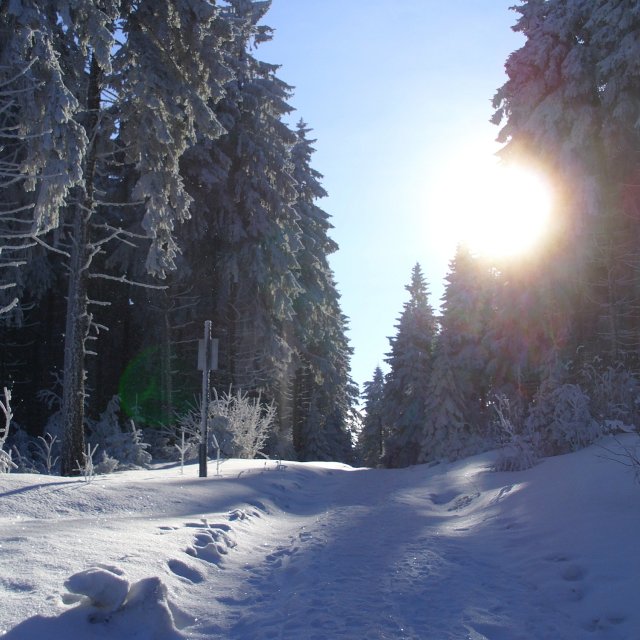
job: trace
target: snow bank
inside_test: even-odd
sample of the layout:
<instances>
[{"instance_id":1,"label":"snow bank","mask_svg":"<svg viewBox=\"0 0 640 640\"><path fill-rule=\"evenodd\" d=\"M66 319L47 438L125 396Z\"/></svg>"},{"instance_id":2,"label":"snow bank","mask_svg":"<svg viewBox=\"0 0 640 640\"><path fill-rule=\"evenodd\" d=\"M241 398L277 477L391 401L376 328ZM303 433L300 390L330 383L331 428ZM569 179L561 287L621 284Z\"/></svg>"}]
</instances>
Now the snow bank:
<instances>
[{"instance_id":1,"label":"snow bank","mask_svg":"<svg viewBox=\"0 0 640 640\"><path fill-rule=\"evenodd\" d=\"M640 613L634 601L640 586L640 557L635 539L640 528L640 490L632 471L614 459L621 445L612 439L578 453L546 459L530 470L513 473L491 472L495 452L453 463L396 470L353 469L344 465L287 462L284 468L262 461L225 461L220 477L197 478L197 465L186 467L184 476L175 467L128 472L98 478L90 485L80 480L16 474L0 476L0 636L9 640L133 638L152 639L340 638L472 640L575 640L579 638L629 640L640 637ZM634 447L635 436L624 436L622 443Z\"/></svg>"}]
</instances>

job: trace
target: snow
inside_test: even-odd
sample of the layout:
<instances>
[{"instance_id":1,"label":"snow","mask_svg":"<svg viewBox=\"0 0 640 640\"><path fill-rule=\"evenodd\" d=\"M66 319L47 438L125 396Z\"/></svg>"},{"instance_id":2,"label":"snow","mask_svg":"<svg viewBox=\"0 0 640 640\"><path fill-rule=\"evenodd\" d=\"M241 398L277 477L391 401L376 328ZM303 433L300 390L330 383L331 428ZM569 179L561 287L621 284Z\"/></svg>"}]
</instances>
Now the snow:
<instances>
[{"instance_id":1,"label":"snow","mask_svg":"<svg viewBox=\"0 0 640 640\"><path fill-rule=\"evenodd\" d=\"M631 470L613 458L621 443L634 447L638 436L626 435L569 455L545 459L528 471L501 474L491 471L495 451L451 464L423 465L400 470L355 469L342 464L225 460L218 478L212 462L207 479L197 477L198 465L157 467L96 477L93 481L23 474L0 474L0 637L7 640L138 638L151 640L225 638L504 640L639 639L640 611L636 602L640 584L640 555L636 538L640 529L640 489Z\"/></svg>"}]
</instances>

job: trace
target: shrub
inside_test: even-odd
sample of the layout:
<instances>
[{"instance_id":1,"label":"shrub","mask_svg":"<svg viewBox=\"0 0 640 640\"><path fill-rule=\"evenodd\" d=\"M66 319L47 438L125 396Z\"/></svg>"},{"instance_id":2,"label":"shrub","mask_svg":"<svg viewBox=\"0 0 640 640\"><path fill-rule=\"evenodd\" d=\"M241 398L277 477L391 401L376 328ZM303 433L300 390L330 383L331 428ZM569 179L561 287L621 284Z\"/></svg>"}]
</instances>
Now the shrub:
<instances>
[{"instance_id":1,"label":"shrub","mask_svg":"<svg viewBox=\"0 0 640 640\"><path fill-rule=\"evenodd\" d=\"M499 432L503 445L499 452L494 465L495 471L519 471L531 468L538 462L539 439L537 434L531 431L527 424L523 425L519 417L519 412L513 410L509 400L503 395L498 395L494 404L497 420L496 426Z\"/></svg>"},{"instance_id":2,"label":"shrub","mask_svg":"<svg viewBox=\"0 0 640 640\"><path fill-rule=\"evenodd\" d=\"M601 424L614 423L622 425L630 425L637 424L640 414L640 385L633 373L621 366L608 367L602 371L594 365L586 365L582 370L582 376L585 382L585 388L588 389L591 400L591 413Z\"/></svg>"},{"instance_id":3,"label":"shrub","mask_svg":"<svg viewBox=\"0 0 640 640\"><path fill-rule=\"evenodd\" d=\"M558 386L543 385L535 398L526 421L527 431L539 434L542 453L546 455L556 455L578 450L587 446L592 443L602 435L602 428L593 418L590 411L590 399L577 384L563 384Z\"/></svg>"},{"instance_id":4,"label":"shrub","mask_svg":"<svg viewBox=\"0 0 640 640\"><path fill-rule=\"evenodd\" d=\"M245 393L238 391L234 394L226 393L219 397L214 391L215 398L209 405L208 415L221 448L228 456L233 457L253 459L261 452L273 427L276 410L273 403L267 405L260 402L260 396L252 399Z\"/></svg>"},{"instance_id":5,"label":"shrub","mask_svg":"<svg viewBox=\"0 0 640 640\"><path fill-rule=\"evenodd\" d=\"M143 467L148 465L152 459L151 455L147 450L150 446L143 440L142 429L137 429L133 420L129 420L129 430L123 430L119 419L120 400L116 394L109 402L105 410L97 421L90 424L91 433L89 439L90 444L99 446L100 450L105 453L108 459L115 459L121 467ZM101 468L108 469L112 464L103 458Z\"/></svg>"}]
</instances>

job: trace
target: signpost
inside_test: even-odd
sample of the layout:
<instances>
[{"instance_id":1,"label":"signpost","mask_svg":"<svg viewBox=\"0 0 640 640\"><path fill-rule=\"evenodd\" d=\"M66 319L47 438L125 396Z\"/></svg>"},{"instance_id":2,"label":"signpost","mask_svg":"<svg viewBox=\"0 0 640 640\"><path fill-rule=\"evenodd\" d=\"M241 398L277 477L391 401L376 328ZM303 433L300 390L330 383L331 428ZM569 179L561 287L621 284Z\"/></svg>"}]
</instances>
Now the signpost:
<instances>
[{"instance_id":1,"label":"signpost","mask_svg":"<svg viewBox=\"0 0 640 640\"><path fill-rule=\"evenodd\" d=\"M198 369L203 371L202 388L201 415L201 440L199 448L199 477L207 477L207 466L208 418L207 420L209 401L209 374L211 370L217 370L218 366L218 339L211 339L211 321L207 320L204 324L204 335L203 339L199 340L198 359Z\"/></svg>"}]
</instances>

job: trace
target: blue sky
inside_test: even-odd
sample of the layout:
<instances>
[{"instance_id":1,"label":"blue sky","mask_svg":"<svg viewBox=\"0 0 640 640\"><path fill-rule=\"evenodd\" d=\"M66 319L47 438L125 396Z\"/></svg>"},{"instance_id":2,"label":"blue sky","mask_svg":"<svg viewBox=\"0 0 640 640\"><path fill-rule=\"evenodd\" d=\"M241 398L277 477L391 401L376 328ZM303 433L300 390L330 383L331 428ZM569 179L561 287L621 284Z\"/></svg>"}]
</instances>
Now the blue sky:
<instances>
[{"instance_id":1,"label":"blue sky","mask_svg":"<svg viewBox=\"0 0 640 640\"><path fill-rule=\"evenodd\" d=\"M332 216L333 236L341 248L331 261L342 297L343 310L350 319L350 341L355 351L352 363L353 379L361 385L383 361L405 298L412 265L420 261L430 286L432 306L438 307L447 270L460 230L446 209L447 198L470 187L465 175L483 163L491 163L498 128L489 123L492 96L505 80L504 64L508 55L522 44L521 37L510 30L517 16L509 8L515 0L391 0L274 0L264 22L276 30L273 42L260 46L257 57L280 65L279 78L295 87L292 122L305 119L317 140L313 166L322 173L329 197L318 203Z\"/></svg>"}]
</instances>

